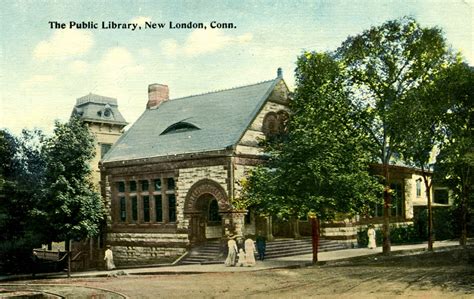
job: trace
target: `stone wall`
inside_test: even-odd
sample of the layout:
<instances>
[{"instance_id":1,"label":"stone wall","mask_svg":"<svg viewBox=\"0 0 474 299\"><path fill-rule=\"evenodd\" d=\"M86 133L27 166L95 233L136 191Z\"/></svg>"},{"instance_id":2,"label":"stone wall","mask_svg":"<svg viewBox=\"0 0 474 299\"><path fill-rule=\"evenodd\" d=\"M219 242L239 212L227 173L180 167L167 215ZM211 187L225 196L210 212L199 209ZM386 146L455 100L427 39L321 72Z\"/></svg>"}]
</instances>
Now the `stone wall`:
<instances>
[{"instance_id":1,"label":"stone wall","mask_svg":"<svg viewBox=\"0 0 474 299\"><path fill-rule=\"evenodd\" d=\"M241 139L236 148L236 153L238 154L263 155L263 149L258 146L258 142L264 139L265 135L263 134L262 129L263 121L268 112L289 111L288 107L282 104L268 101L254 120L250 126Z\"/></svg>"},{"instance_id":2,"label":"stone wall","mask_svg":"<svg viewBox=\"0 0 474 299\"><path fill-rule=\"evenodd\" d=\"M177 179L176 185L177 189L177 218L178 228L188 228L189 225L188 220L184 216L184 207L186 196L193 185L203 179L208 179L213 181L220 185L228 193L228 172L227 168L223 165L218 166L209 166L203 167L185 168L179 169L179 175Z\"/></svg>"},{"instance_id":3,"label":"stone wall","mask_svg":"<svg viewBox=\"0 0 474 299\"><path fill-rule=\"evenodd\" d=\"M117 266L136 264L149 264L167 262L172 262L186 252L186 247L188 243L188 238L187 234L173 234L151 233L108 233L107 238L112 250L114 254L114 260Z\"/></svg>"}]
</instances>

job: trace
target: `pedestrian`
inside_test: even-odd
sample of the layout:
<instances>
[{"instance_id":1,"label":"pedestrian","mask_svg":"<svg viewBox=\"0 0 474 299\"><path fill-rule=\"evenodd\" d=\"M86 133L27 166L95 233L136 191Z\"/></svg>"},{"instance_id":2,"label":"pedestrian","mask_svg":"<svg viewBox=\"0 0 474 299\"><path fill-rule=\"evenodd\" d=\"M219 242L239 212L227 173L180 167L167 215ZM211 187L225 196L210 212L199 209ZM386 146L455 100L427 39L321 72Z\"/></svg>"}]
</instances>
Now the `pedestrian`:
<instances>
[{"instance_id":1,"label":"pedestrian","mask_svg":"<svg viewBox=\"0 0 474 299\"><path fill-rule=\"evenodd\" d=\"M265 257L266 245L266 239L261 232L259 232L256 239L256 242L258 254L258 259L262 261L263 261Z\"/></svg>"},{"instance_id":2,"label":"pedestrian","mask_svg":"<svg viewBox=\"0 0 474 299\"><path fill-rule=\"evenodd\" d=\"M112 270L116 268L113 259L113 253L110 245L107 245L107 250L106 248L104 259L106 262L106 269L108 270Z\"/></svg>"},{"instance_id":3,"label":"pedestrian","mask_svg":"<svg viewBox=\"0 0 474 299\"><path fill-rule=\"evenodd\" d=\"M238 261L236 265L241 267L245 265L246 263L246 254L242 248L240 249L239 250L238 257Z\"/></svg>"},{"instance_id":4,"label":"pedestrian","mask_svg":"<svg viewBox=\"0 0 474 299\"><path fill-rule=\"evenodd\" d=\"M375 249L376 247L376 232L373 225L370 225L368 231L367 230L368 240L368 248L371 249Z\"/></svg>"},{"instance_id":5,"label":"pedestrian","mask_svg":"<svg viewBox=\"0 0 474 299\"><path fill-rule=\"evenodd\" d=\"M225 263L226 266L235 266L236 258L238 250L236 242L234 239L234 236L230 235L232 236L229 236L228 245L228 254Z\"/></svg>"},{"instance_id":6,"label":"pedestrian","mask_svg":"<svg viewBox=\"0 0 474 299\"><path fill-rule=\"evenodd\" d=\"M255 247L254 242L251 238L247 238L249 239L246 239L244 244L245 246L246 260L245 264L248 266L253 266L256 264L255 257Z\"/></svg>"}]
</instances>

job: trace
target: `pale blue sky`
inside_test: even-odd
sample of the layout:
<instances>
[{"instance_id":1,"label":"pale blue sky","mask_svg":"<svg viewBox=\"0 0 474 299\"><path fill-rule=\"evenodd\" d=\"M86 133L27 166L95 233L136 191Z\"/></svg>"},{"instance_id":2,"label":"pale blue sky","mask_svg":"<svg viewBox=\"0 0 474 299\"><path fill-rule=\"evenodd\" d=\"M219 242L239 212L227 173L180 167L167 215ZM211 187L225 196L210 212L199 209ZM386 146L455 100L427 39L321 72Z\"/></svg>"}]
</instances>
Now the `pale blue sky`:
<instances>
[{"instance_id":1,"label":"pale blue sky","mask_svg":"<svg viewBox=\"0 0 474 299\"><path fill-rule=\"evenodd\" d=\"M349 35L354 35L371 26L406 15L415 17L422 26L437 26L443 29L448 42L454 49L463 53L467 62L474 66L473 12L474 0L440 1L22 1L0 0L2 9L0 13L0 126L18 134L22 128L38 127L50 132L56 118L63 121L68 118L77 98L90 92L119 99L119 108L128 122L134 122L143 111L147 101L147 86L151 83L169 84L171 98L253 83L274 78L278 67L283 67L285 81L293 88L294 83L293 74L295 58L304 50L334 50ZM167 28L159 30L54 30L49 28L48 21L71 22L91 21L99 23L103 21L128 22L134 20L148 20L154 22L233 22L237 28L224 30L172 30Z\"/></svg>"}]
</instances>

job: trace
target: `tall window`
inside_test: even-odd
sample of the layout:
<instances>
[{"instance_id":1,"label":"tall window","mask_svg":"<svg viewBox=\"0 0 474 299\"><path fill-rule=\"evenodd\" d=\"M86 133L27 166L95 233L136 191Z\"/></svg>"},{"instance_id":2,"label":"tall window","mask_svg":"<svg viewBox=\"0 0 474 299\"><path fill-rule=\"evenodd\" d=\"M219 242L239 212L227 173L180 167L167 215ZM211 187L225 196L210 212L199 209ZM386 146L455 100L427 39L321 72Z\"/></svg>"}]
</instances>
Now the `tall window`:
<instances>
[{"instance_id":1,"label":"tall window","mask_svg":"<svg viewBox=\"0 0 474 299\"><path fill-rule=\"evenodd\" d=\"M120 197L120 220L121 222L125 222L126 220L126 201L125 197Z\"/></svg>"},{"instance_id":2,"label":"tall window","mask_svg":"<svg viewBox=\"0 0 474 299\"><path fill-rule=\"evenodd\" d=\"M146 222L150 222L150 207L149 196L143 196L143 221Z\"/></svg>"},{"instance_id":3,"label":"tall window","mask_svg":"<svg viewBox=\"0 0 474 299\"><path fill-rule=\"evenodd\" d=\"M416 182L416 197L421 197L421 179L417 179Z\"/></svg>"},{"instance_id":4,"label":"tall window","mask_svg":"<svg viewBox=\"0 0 474 299\"><path fill-rule=\"evenodd\" d=\"M169 194L168 196L168 200L169 218L169 222L176 222L176 199L174 194Z\"/></svg>"},{"instance_id":5,"label":"tall window","mask_svg":"<svg viewBox=\"0 0 474 299\"><path fill-rule=\"evenodd\" d=\"M155 195L155 204L156 218L156 222L163 222L163 215L162 200L162 196L160 195Z\"/></svg>"},{"instance_id":6,"label":"tall window","mask_svg":"<svg viewBox=\"0 0 474 299\"><path fill-rule=\"evenodd\" d=\"M125 192L125 182L117 182L117 186L118 192L122 192L121 193Z\"/></svg>"},{"instance_id":7,"label":"tall window","mask_svg":"<svg viewBox=\"0 0 474 299\"><path fill-rule=\"evenodd\" d=\"M155 179L154 182L154 190L157 191L161 191L161 179Z\"/></svg>"},{"instance_id":8,"label":"tall window","mask_svg":"<svg viewBox=\"0 0 474 299\"><path fill-rule=\"evenodd\" d=\"M148 180L142 180L140 181L141 189L142 192L150 190L149 189L149 184Z\"/></svg>"},{"instance_id":9,"label":"tall window","mask_svg":"<svg viewBox=\"0 0 474 299\"><path fill-rule=\"evenodd\" d=\"M399 216L397 217L403 216L402 214L403 204L404 200L403 187L401 183L392 183L391 185L391 189L393 190L391 202L392 206L391 207L391 216L395 217Z\"/></svg>"},{"instance_id":10,"label":"tall window","mask_svg":"<svg viewBox=\"0 0 474 299\"><path fill-rule=\"evenodd\" d=\"M167 190L174 190L175 188L175 183L174 178L168 178L167 181Z\"/></svg>"},{"instance_id":11,"label":"tall window","mask_svg":"<svg viewBox=\"0 0 474 299\"><path fill-rule=\"evenodd\" d=\"M137 182L135 181L130 181L129 184L129 191L132 192L136 192L137 188Z\"/></svg>"},{"instance_id":12,"label":"tall window","mask_svg":"<svg viewBox=\"0 0 474 299\"><path fill-rule=\"evenodd\" d=\"M132 220L136 222L138 219L138 203L136 195L131 197L132 211Z\"/></svg>"}]
</instances>

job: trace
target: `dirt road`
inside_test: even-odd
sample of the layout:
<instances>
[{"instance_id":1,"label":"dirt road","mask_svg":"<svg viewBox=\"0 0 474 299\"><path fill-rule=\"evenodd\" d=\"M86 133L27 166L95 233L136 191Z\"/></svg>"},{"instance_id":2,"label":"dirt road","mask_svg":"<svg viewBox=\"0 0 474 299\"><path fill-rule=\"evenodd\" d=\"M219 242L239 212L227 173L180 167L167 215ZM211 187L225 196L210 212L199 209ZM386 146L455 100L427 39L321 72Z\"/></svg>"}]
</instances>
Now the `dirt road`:
<instances>
[{"instance_id":1,"label":"dirt road","mask_svg":"<svg viewBox=\"0 0 474 299\"><path fill-rule=\"evenodd\" d=\"M210 273L191 275L120 276L115 278L99 278L64 280L49 280L48 283L62 283L113 290L133 298L220 298L224 297L267 298L377 298L400 297L435 298L474 298L474 258L473 247L468 250L454 250L443 252L418 254L410 256L376 257L365 257L299 269L288 269L227 273Z\"/></svg>"}]
</instances>

